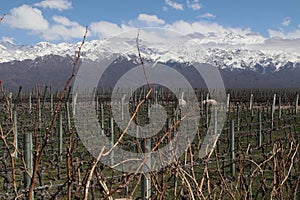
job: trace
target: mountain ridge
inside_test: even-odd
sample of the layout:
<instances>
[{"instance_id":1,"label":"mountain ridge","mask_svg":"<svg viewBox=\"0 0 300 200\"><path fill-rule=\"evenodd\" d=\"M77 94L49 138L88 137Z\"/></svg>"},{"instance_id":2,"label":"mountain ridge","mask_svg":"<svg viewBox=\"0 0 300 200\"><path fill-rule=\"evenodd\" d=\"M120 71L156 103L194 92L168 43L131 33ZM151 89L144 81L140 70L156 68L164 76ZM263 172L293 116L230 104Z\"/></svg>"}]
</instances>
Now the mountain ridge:
<instances>
[{"instance_id":1,"label":"mountain ridge","mask_svg":"<svg viewBox=\"0 0 300 200\"><path fill-rule=\"evenodd\" d=\"M283 47L280 51L280 45L276 47L268 43L277 44L280 42L286 42L286 40L281 40L277 38L272 38L264 41L261 36L253 34L249 36L245 36L229 33L223 37L219 37L215 35L205 36L201 34L184 36L177 38L172 38L168 40L159 40L144 38L140 39L139 46L142 57L157 62L161 62L165 63L170 61L183 63L196 61L213 65L219 68L238 68L242 69L246 67L255 69L257 63L263 67L273 65L278 70L283 66L290 62L295 64L300 63L300 51L295 51L290 48ZM34 60L38 57L43 57L48 55L75 56L81 43L65 43L54 44L47 42L40 42L34 45L17 45L7 42L0 42L0 63L15 61L20 61L28 59ZM129 59L138 55L136 44L136 38L132 37L115 38L86 41L82 50L82 58L85 59L95 60L115 54L121 55Z\"/></svg>"},{"instance_id":2,"label":"mountain ridge","mask_svg":"<svg viewBox=\"0 0 300 200\"><path fill-rule=\"evenodd\" d=\"M214 35L208 36L196 34L176 38L154 39L148 36L138 38L141 56L144 61L164 63L174 68L180 72L190 74L189 79L194 83L196 87L204 87L206 86L189 72L188 66L195 62L206 63L218 68L224 81L226 87L249 87L253 88L292 87L296 88L300 86L300 56L298 42L280 39L281 38L273 38L265 40L256 35L244 36L233 34L229 34L224 38ZM47 42L41 42L34 45L18 45L8 42L0 42L0 77L9 89L16 90L20 85L29 90L39 83L45 86L50 86L60 89L70 74L80 43L64 43L54 44ZM123 58L118 61L120 65L109 73L111 77L114 77L116 72L121 71L125 72L140 62L137 47L136 38L132 36L109 38L98 40L86 41L81 52L81 62L97 62L104 58L110 57L113 55Z\"/></svg>"},{"instance_id":3,"label":"mountain ridge","mask_svg":"<svg viewBox=\"0 0 300 200\"><path fill-rule=\"evenodd\" d=\"M0 79L9 91L17 91L21 85L24 91L30 91L35 88L38 83L42 87L48 86L52 88L52 90L62 89L66 81L71 74L73 65L74 57L68 56L67 57L56 55L49 55L44 57L40 57L33 60L28 59L23 61L17 61L5 63L0 63ZM224 68L219 70L226 88L299 88L300 84L300 64L295 65L291 63L286 65L279 70L273 67L265 68L261 68L266 71L261 74L258 70L254 70L250 68L239 69L235 68ZM99 84L104 87L113 87L117 78L131 69L139 65L136 58L119 57L118 61L113 63L109 66L105 76L102 78L103 82ZM163 64L165 64L183 74L193 87L198 88L207 88L202 78L197 75L189 63L168 62ZM81 60L76 69L76 72L81 66L82 61ZM90 70L93 75L93 70L97 70L97 68ZM89 61L95 63L97 66L97 61ZM90 77L84 77L88 80Z\"/></svg>"}]
</instances>

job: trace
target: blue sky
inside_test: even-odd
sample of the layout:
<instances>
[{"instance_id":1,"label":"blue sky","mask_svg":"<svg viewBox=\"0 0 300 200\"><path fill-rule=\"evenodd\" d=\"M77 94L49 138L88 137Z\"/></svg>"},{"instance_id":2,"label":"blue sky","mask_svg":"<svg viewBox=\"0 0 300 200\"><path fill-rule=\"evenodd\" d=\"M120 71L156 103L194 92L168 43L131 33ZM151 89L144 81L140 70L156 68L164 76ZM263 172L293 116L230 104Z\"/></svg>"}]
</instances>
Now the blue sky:
<instances>
[{"instance_id":1,"label":"blue sky","mask_svg":"<svg viewBox=\"0 0 300 200\"><path fill-rule=\"evenodd\" d=\"M276 37L280 37L286 39L291 39L300 38L300 0L294 0L279 1L269 0L253 0L249 1L237 0L104 0L34 0L30 1L22 0L0 0L0 15L7 14L0 26L0 40L14 42L18 44L33 44L42 41L48 41L54 43L80 41L83 35L85 26L89 26L89 39L94 39L108 37L130 29L134 27L137 28L149 26L155 26L173 29L185 33L190 33L199 32L205 34L211 32L217 33L228 32L235 32L239 34L244 34L252 32L256 33L265 38Z\"/></svg>"}]
</instances>

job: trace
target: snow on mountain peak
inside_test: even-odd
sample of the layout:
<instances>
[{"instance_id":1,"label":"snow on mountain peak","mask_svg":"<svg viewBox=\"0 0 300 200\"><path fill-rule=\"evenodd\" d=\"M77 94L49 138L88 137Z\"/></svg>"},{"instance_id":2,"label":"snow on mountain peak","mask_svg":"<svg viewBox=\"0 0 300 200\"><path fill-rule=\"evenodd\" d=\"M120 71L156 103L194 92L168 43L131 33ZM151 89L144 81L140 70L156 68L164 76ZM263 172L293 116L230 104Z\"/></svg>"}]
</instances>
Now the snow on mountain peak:
<instances>
[{"instance_id":1,"label":"snow on mountain peak","mask_svg":"<svg viewBox=\"0 0 300 200\"><path fill-rule=\"evenodd\" d=\"M254 33L249 33L245 35L241 35L236 33L229 32L219 35L211 33L205 35L198 33L186 35L179 38L168 37L168 39L162 37L150 36L139 38L139 45L142 57L149 60L164 62L172 61L175 62L190 62L197 61L212 64L222 68L226 67L237 68L243 68L245 65L251 68L258 64L262 66L274 65L277 69L289 62L296 63L300 63L300 51L293 51L299 49L299 47L289 46L293 42L285 41L266 39L259 35ZM7 44L0 42L0 62L8 62L17 60L34 59L38 57L42 57L47 55L74 56L79 47L80 43L64 43L54 44L47 42L40 42L32 46L17 46L13 44ZM138 54L136 44L136 38L132 37L119 37L121 38L106 39L87 41L83 47L82 52L82 58L87 59L96 60L103 56L108 56L114 54L119 54L129 59ZM283 41L285 45L281 45Z\"/></svg>"}]
</instances>

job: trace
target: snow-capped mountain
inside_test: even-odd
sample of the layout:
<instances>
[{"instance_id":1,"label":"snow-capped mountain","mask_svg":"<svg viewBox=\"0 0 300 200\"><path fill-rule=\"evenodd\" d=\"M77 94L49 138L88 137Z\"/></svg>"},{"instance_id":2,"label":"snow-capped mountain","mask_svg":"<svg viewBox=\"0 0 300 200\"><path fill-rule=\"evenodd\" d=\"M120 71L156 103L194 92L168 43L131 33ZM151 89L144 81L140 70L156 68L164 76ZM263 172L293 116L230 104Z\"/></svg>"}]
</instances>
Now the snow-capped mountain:
<instances>
[{"instance_id":1,"label":"snow-capped mountain","mask_svg":"<svg viewBox=\"0 0 300 200\"><path fill-rule=\"evenodd\" d=\"M163 36L141 34L138 41L140 52L143 59L148 61L164 63L187 75L190 81L197 87L205 87L205 83L201 82L195 74L189 67L194 61L211 64L213 66L218 67L226 87L250 87L287 88L292 87L297 89L300 85L300 39L290 40L286 40L279 38L266 39L256 34L239 35L239 34L228 33L222 36L211 34L206 35L198 34L192 34L179 37L171 35ZM70 74L75 56L81 43L64 43L54 44L47 42L41 42L34 45L25 45L21 46L8 42L0 42L0 78L6 86L6 87L16 91L21 84L24 89L31 89L38 83L42 86L50 86L53 88L60 88L64 83ZM99 40L86 41L81 52L81 61L96 62L100 60L104 57L109 57L116 54L120 59L112 64L113 66L108 73L109 78L104 81L108 84L113 85L114 83L111 77L118 77L122 71L123 74L139 63L138 53L136 39L136 34L119 37L110 38Z\"/></svg>"},{"instance_id":2,"label":"snow-capped mountain","mask_svg":"<svg viewBox=\"0 0 300 200\"><path fill-rule=\"evenodd\" d=\"M246 68L255 69L256 66L266 67L273 66L277 70L289 63L300 63L300 47L292 48L284 46L285 40L276 39L268 40L259 35L253 34L247 34L243 36L235 33L229 33L222 37L211 34L205 36L201 34L192 34L185 36L175 38L169 37L168 39L154 38L141 38L139 43L142 57L148 60L163 62L176 62L183 63L197 61L211 64L221 68L241 69ZM20 46L7 42L0 42L0 63L30 59L33 60L37 58L49 55L74 56L79 47L80 43L64 43L54 44L47 42L41 42L30 46ZM118 54L128 58L136 57L138 53L136 43L136 38L130 37L105 39L89 41L85 43L82 52L82 59L96 60L104 56L108 56L114 54ZM295 46L298 44L292 44Z\"/></svg>"}]
</instances>

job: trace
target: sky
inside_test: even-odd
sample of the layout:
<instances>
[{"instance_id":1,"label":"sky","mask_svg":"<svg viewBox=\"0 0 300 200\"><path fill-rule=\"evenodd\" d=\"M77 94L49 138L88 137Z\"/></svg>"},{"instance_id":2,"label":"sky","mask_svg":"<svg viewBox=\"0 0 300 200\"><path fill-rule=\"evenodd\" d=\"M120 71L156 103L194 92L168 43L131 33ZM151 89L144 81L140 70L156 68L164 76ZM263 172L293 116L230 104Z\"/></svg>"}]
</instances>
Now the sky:
<instances>
[{"instance_id":1,"label":"sky","mask_svg":"<svg viewBox=\"0 0 300 200\"><path fill-rule=\"evenodd\" d=\"M153 27L159 27L171 29L180 32L184 34L195 33L207 34L212 32L217 34L221 34L227 32L233 32L239 34L255 33L265 38L279 37L283 39L295 39L300 38L300 0L294 0L279 1L273 0L253 0L249 1L239 0L30 0L0 0L0 15L6 14L0 26L0 41L8 41L17 44L34 44L43 41L47 41L52 43L69 42L76 42L81 41L85 31L85 27L88 26L88 40L109 37L134 28Z\"/></svg>"}]
</instances>

